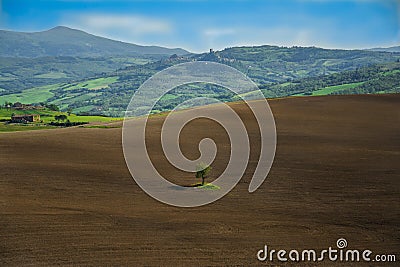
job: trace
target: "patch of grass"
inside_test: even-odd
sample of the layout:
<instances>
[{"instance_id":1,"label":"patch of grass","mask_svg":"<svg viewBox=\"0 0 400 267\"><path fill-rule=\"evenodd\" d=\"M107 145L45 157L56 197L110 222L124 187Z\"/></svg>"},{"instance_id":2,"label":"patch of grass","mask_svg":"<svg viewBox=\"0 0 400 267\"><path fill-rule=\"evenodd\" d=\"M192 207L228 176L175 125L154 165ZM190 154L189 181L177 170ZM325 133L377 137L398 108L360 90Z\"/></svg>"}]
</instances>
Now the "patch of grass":
<instances>
[{"instance_id":1,"label":"patch of grass","mask_svg":"<svg viewBox=\"0 0 400 267\"><path fill-rule=\"evenodd\" d=\"M67 118L72 122L113 122L123 120L123 118L106 117L100 116L80 116L72 114Z\"/></svg>"},{"instance_id":2,"label":"patch of grass","mask_svg":"<svg viewBox=\"0 0 400 267\"><path fill-rule=\"evenodd\" d=\"M127 66L131 66L132 64L143 65L154 61L152 59L144 58L126 57L128 58L122 57L124 58L113 57L112 60L113 62L117 62L124 63L126 67Z\"/></svg>"},{"instance_id":3,"label":"patch of grass","mask_svg":"<svg viewBox=\"0 0 400 267\"><path fill-rule=\"evenodd\" d=\"M101 95L101 93L95 93L94 91L89 93L75 94L66 95L56 100L50 102L56 105L62 109L67 109L69 103L78 102L84 102L88 103L92 100ZM81 112L86 112L90 110L89 107L92 106L93 108L93 105L89 105L74 109L72 110L76 113Z\"/></svg>"},{"instance_id":4,"label":"patch of grass","mask_svg":"<svg viewBox=\"0 0 400 267\"><path fill-rule=\"evenodd\" d=\"M40 75L35 75L34 78L40 78L51 79L55 79L68 78L68 77L65 73L61 72L48 72L50 73L38 74Z\"/></svg>"},{"instance_id":5,"label":"patch of grass","mask_svg":"<svg viewBox=\"0 0 400 267\"><path fill-rule=\"evenodd\" d=\"M19 110L0 108L0 120L10 120L12 114L40 114L42 123L47 123L54 122L55 120L54 116L59 115L66 115L68 120L71 122L83 122L87 123L96 122L113 122L123 120L123 118L108 117L102 116L88 116L78 115L72 114L68 116L67 112L62 112L52 111L47 109L39 110Z\"/></svg>"},{"instance_id":6,"label":"patch of grass","mask_svg":"<svg viewBox=\"0 0 400 267\"><path fill-rule=\"evenodd\" d=\"M392 75L398 73L400 73L400 70L398 69L394 69L396 70L389 71L382 74L383 76L387 76Z\"/></svg>"},{"instance_id":7,"label":"patch of grass","mask_svg":"<svg viewBox=\"0 0 400 267\"><path fill-rule=\"evenodd\" d=\"M24 90L20 93L5 95L0 96L0 103L4 103L6 101L14 103L16 102L20 102L25 104L34 103L45 102L50 98L54 96L54 94L50 91L59 87L61 85L59 84L51 84L53 85L48 85L44 86L36 87Z\"/></svg>"},{"instance_id":8,"label":"patch of grass","mask_svg":"<svg viewBox=\"0 0 400 267\"><path fill-rule=\"evenodd\" d=\"M219 190L222 189L218 186L211 183L205 183L203 186L201 183L197 183L192 185L191 186L191 187L202 188L200 189L211 190Z\"/></svg>"},{"instance_id":9,"label":"patch of grass","mask_svg":"<svg viewBox=\"0 0 400 267\"><path fill-rule=\"evenodd\" d=\"M57 123L53 115L65 114L61 112L57 112L47 113L50 111L45 111L46 113L41 115L42 123L34 123L22 124L14 123L0 122L0 132L26 131L29 130L54 129L59 128L59 127L48 125L46 124L53 123ZM122 118L114 118L98 116L79 116L71 114L68 119L72 123L80 123L103 122L108 122L122 120ZM121 128L122 126L95 125L94 125L90 125L86 126L80 126L87 128ZM4 109L0 109L0 120L8 121L12 115L7 116L3 110ZM14 109L14 113L22 114L35 113L34 111L15 111Z\"/></svg>"},{"instance_id":10,"label":"patch of grass","mask_svg":"<svg viewBox=\"0 0 400 267\"><path fill-rule=\"evenodd\" d=\"M54 129L58 127L39 124L15 124L1 123L0 121L0 132L11 132L20 131L37 130L50 129Z\"/></svg>"},{"instance_id":11,"label":"patch of grass","mask_svg":"<svg viewBox=\"0 0 400 267\"><path fill-rule=\"evenodd\" d=\"M242 100L243 97L248 97L250 99L255 98L253 99L257 99L259 95L259 91L258 90L256 91L252 91L241 94L235 95L233 96L232 100L236 101L241 100ZM265 97L264 93L262 92L263 97Z\"/></svg>"},{"instance_id":12,"label":"patch of grass","mask_svg":"<svg viewBox=\"0 0 400 267\"><path fill-rule=\"evenodd\" d=\"M4 77L0 76L0 81L11 81L17 79L14 77Z\"/></svg>"},{"instance_id":13,"label":"patch of grass","mask_svg":"<svg viewBox=\"0 0 400 267\"><path fill-rule=\"evenodd\" d=\"M42 116L41 114L41 120L43 120L43 122L48 123L56 120L55 119L54 116L57 115L63 115L61 114L67 115L67 119L71 122L83 122L87 123L96 122L113 122L122 120L123 118L106 117L100 116L88 116L78 115L72 114L68 116L66 113L62 112L54 112L52 115L48 116Z\"/></svg>"},{"instance_id":14,"label":"patch of grass","mask_svg":"<svg viewBox=\"0 0 400 267\"><path fill-rule=\"evenodd\" d=\"M292 82L287 82L280 84L282 86L283 87L293 84Z\"/></svg>"},{"instance_id":15,"label":"patch of grass","mask_svg":"<svg viewBox=\"0 0 400 267\"><path fill-rule=\"evenodd\" d=\"M0 108L0 120L2 120L4 119L8 120L12 117L11 116L13 113L18 115L27 114L38 114L42 117L46 118L49 117L53 117L54 115L63 114L60 112L56 112L45 109L41 110L18 110L10 109Z\"/></svg>"},{"instance_id":16,"label":"patch of grass","mask_svg":"<svg viewBox=\"0 0 400 267\"><path fill-rule=\"evenodd\" d=\"M111 76L113 77L100 78L88 80L75 84L68 86L65 87L64 90L68 90L79 89L84 88L90 90L97 90L105 88L107 88L109 84L111 84L117 81L119 77L117 76Z\"/></svg>"},{"instance_id":17,"label":"patch of grass","mask_svg":"<svg viewBox=\"0 0 400 267\"><path fill-rule=\"evenodd\" d=\"M333 86L329 86L318 90L312 91L312 94L307 94L305 93L295 94L291 96L317 96L328 95L334 92L337 92L342 90L355 88L363 84L365 82L359 82L355 83L351 83Z\"/></svg>"},{"instance_id":18,"label":"patch of grass","mask_svg":"<svg viewBox=\"0 0 400 267\"><path fill-rule=\"evenodd\" d=\"M76 84L71 84L59 83L26 89L19 93L4 95L0 96L0 103L4 103L6 101L14 103L19 102L26 104L33 103L47 102L51 98L55 95L52 90L63 88L63 90L68 90L84 88L90 90L97 90L107 88L109 84L113 83L117 81L119 77L117 75L112 77L100 78L89 80L84 81ZM98 94L86 94L74 98L74 101L81 101L91 99ZM47 75L53 76L51 77L46 77L44 73L35 77L42 78L61 78L63 77L57 77L57 73L51 73ZM64 108L63 103L63 98L62 98L52 102ZM59 76L64 73L59 74Z\"/></svg>"},{"instance_id":19,"label":"patch of grass","mask_svg":"<svg viewBox=\"0 0 400 267\"><path fill-rule=\"evenodd\" d=\"M351 89L356 87L364 83L365 82L359 82L355 83L352 83L340 85L326 87L312 92L312 95L315 96L324 95L328 95L334 92L339 91L346 89Z\"/></svg>"}]
</instances>

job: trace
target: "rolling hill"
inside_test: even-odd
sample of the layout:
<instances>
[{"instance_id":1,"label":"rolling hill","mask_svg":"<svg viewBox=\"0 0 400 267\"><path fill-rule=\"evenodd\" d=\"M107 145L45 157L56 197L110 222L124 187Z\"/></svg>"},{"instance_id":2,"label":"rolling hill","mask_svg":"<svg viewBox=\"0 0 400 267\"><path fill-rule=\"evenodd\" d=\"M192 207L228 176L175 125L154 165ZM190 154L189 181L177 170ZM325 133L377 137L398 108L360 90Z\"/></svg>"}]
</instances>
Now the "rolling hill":
<instances>
[{"instance_id":1,"label":"rolling hill","mask_svg":"<svg viewBox=\"0 0 400 267\"><path fill-rule=\"evenodd\" d=\"M349 50L337 49L326 49L315 47L282 47L276 46L264 45L262 46L255 46L233 47L212 53L208 53L197 56L202 60L207 60L214 61L230 65L240 70L245 73L260 85L269 83L289 81L309 77L314 77L322 75L327 75L343 71L352 70L369 65L397 61L400 57L400 53L392 53L381 51Z\"/></svg>"},{"instance_id":2,"label":"rolling hill","mask_svg":"<svg viewBox=\"0 0 400 267\"><path fill-rule=\"evenodd\" d=\"M400 93L400 62L392 62L394 63L377 64L352 70L326 75L305 78L283 83L261 86L262 90L267 97L285 96L292 95L299 95L303 96L310 95L347 94L353 94Z\"/></svg>"},{"instance_id":3,"label":"rolling hill","mask_svg":"<svg viewBox=\"0 0 400 267\"><path fill-rule=\"evenodd\" d=\"M57 27L47 31L34 33L24 33L0 31L0 105L6 101L28 103L48 102L58 105L63 110L71 108L78 113L101 114L109 116L122 116L129 101L136 89L147 79L157 72L173 65L191 61L212 61L228 65L241 71L259 85L266 97L281 97L295 95L312 95L366 93L391 93L399 91L398 76L400 53L383 51L327 49L312 47L283 47L267 45L259 46L229 47L223 50L197 54L188 54L186 50L157 47L147 47L119 42L64 27ZM213 97L223 101L237 100L231 92L214 86L206 86L190 85L173 91L165 98L161 99L155 108L155 112L169 110L178 104L192 97L199 96Z\"/></svg>"},{"instance_id":4,"label":"rolling hill","mask_svg":"<svg viewBox=\"0 0 400 267\"><path fill-rule=\"evenodd\" d=\"M394 47L381 48L377 48L367 49L371 51L391 52L396 53L400 53L400 46L392 46Z\"/></svg>"},{"instance_id":5,"label":"rolling hill","mask_svg":"<svg viewBox=\"0 0 400 267\"><path fill-rule=\"evenodd\" d=\"M265 182L256 192L249 194L248 187L258 161L260 148L259 126L249 108L240 102L231 106L240 116L248 131L251 144L250 160L243 178L231 192L217 202L201 207L180 209L160 203L147 195L133 180L126 166L121 145L121 128L73 128L1 134L0 173L0 234L2 242L0 248L0 266L25 266L29 265L52 266L64 265L113 266L129 265L147 266L272 266L269 262L257 262L256 252L266 244L273 248L310 249L321 251L329 246L336 247L336 240L344 234L352 249L370 249L377 252L398 255L400 240L400 210L399 199L400 189L399 140L400 122L397 110L400 103L400 95L357 95L282 99L269 101L275 117L278 137L277 152L273 166ZM180 147L184 155L193 160L201 156L197 146L203 138L212 138L218 147L210 179L214 180L225 170L231 154L231 142L223 127L212 120L198 119L187 124L180 134ZM159 172L170 181L182 185L189 185L198 181L194 174L181 171L169 163L163 152L160 135L165 116L155 116L147 122L146 143L150 158ZM320 262L319 266L372 266L358 262ZM215 106L208 110L230 118L225 109L219 109ZM301 261L284 266L305 266ZM387 262L381 266L399 266L392 262ZM306 266L315 266L315 261Z\"/></svg>"},{"instance_id":6,"label":"rolling hill","mask_svg":"<svg viewBox=\"0 0 400 267\"><path fill-rule=\"evenodd\" d=\"M173 49L156 46L144 46L117 41L93 35L80 30L73 29L63 26L59 26L46 31L27 33L0 30L0 56L7 57L32 57L55 56L75 56L92 57L116 55L123 55L128 56L150 54L162 54L167 55L178 54L176 55L188 54L189 52L180 48Z\"/></svg>"}]
</instances>

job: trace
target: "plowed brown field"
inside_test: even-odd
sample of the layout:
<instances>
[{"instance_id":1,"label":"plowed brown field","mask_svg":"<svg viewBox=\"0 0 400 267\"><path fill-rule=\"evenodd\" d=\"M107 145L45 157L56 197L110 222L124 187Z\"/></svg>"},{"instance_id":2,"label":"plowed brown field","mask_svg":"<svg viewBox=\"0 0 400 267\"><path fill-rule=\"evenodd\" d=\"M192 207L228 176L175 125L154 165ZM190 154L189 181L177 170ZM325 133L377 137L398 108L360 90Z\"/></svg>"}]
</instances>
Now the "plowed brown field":
<instances>
[{"instance_id":1,"label":"plowed brown field","mask_svg":"<svg viewBox=\"0 0 400 267\"><path fill-rule=\"evenodd\" d=\"M271 263L257 261L256 253L266 244L273 249L311 249L320 250L335 247L337 238L346 238L350 249L368 249L381 254L396 254L399 262L400 233L400 94L394 95L338 96L277 99L269 102L275 116L278 140L275 161L267 179L255 193L247 193L248 185L257 162L260 142L256 123L246 106L240 103L232 104L249 129L252 152L249 165L245 175L236 187L222 199L209 205L196 208L176 208L161 203L148 196L134 183L125 164L121 144L121 128L73 128L0 134L0 266L41 265L127 265L134 266L259 265L266 266ZM229 158L229 142L223 129L214 122L204 119L190 122L181 134L181 147L186 157L195 158L200 155L197 149L198 141L205 137L213 137L219 148L211 179L222 172ZM174 181L183 185L198 182L193 174L183 173L171 167L162 155L159 132L164 116L151 118L148 129L148 148L154 164L160 172ZM357 263L335 263L339 266L357 266ZM335 264L326 260L321 266ZM312 263L301 263L297 266L310 266Z\"/></svg>"}]
</instances>

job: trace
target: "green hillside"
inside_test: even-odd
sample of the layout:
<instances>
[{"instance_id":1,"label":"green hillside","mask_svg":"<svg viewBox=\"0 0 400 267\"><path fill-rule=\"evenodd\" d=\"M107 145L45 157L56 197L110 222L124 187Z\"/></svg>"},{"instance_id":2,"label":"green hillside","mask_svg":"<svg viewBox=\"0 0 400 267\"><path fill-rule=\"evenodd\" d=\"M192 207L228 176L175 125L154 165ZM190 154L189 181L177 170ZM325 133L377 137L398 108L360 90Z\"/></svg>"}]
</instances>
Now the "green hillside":
<instances>
[{"instance_id":1,"label":"green hillside","mask_svg":"<svg viewBox=\"0 0 400 267\"><path fill-rule=\"evenodd\" d=\"M399 68L400 53L394 53L358 50L336 50L311 47L293 47L259 46L257 47L234 47L214 52L183 56L174 55L166 58L146 57L139 58L131 57L84 58L70 57L56 57L29 59L17 58L19 59L5 58L1 59L6 64L0 65L0 103L9 102L35 103L46 102L56 104L63 110L72 109L74 113L99 114L118 117L123 116L127 105L137 88L150 77L157 72L173 65L196 60L217 62L231 66L243 72L256 82L266 97L270 98L297 95L318 95L348 93L370 93L397 92L396 72ZM238 99L231 92L213 85L192 84L177 88L164 97L156 104L154 112L168 111L184 101L197 96L207 96L223 101L232 101Z\"/></svg>"},{"instance_id":2,"label":"green hillside","mask_svg":"<svg viewBox=\"0 0 400 267\"><path fill-rule=\"evenodd\" d=\"M144 56L140 58L134 57L103 57L89 58L67 57L56 57L26 58L10 58L0 57L0 87L4 89L0 94L11 94L20 92L25 89L58 83L78 81L95 77L100 77L113 72L117 69L124 68L130 66L135 66L139 67L144 64L151 62L160 60L160 56Z\"/></svg>"},{"instance_id":3,"label":"green hillside","mask_svg":"<svg viewBox=\"0 0 400 267\"><path fill-rule=\"evenodd\" d=\"M360 68L371 65L397 61L400 57L400 53L390 53L379 51L351 50L327 49L312 47L288 47L266 46L257 46L255 47L234 47L215 52L214 55L204 54L202 58L227 64L240 70L249 76L257 83L261 85L278 82L292 81L303 78L320 76Z\"/></svg>"},{"instance_id":4,"label":"green hillside","mask_svg":"<svg viewBox=\"0 0 400 267\"><path fill-rule=\"evenodd\" d=\"M323 95L327 95L339 92L345 89L352 89L357 87L364 83L365 82L355 82L357 83L341 84L342 85L328 86L311 92L311 94L308 94L309 95L316 96ZM299 96L303 96L307 95L306 93L301 93L303 94L294 94Z\"/></svg>"},{"instance_id":5,"label":"green hillside","mask_svg":"<svg viewBox=\"0 0 400 267\"><path fill-rule=\"evenodd\" d=\"M384 93L396 93L400 92L399 88L400 84L400 62L392 62L394 63L380 64L357 69L352 71L346 71L334 74L302 79L294 81L289 84L276 84L269 87L263 87L263 90L266 95L278 95L283 96L292 95L296 96L315 95L342 94L353 94Z\"/></svg>"},{"instance_id":6,"label":"green hillside","mask_svg":"<svg viewBox=\"0 0 400 267\"><path fill-rule=\"evenodd\" d=\"M188 51L178 48L173 49L157 46L144 46L117 41L89 34L80 30L72 29L67 27L59 26L46 31L29 33L21 32L16 32L0 30L0 56L15 57L33 57L56 56L92 57L115 56L133 56L155 54L169 55L176 54L188 54Z\"/></svg>"}]
</instances>

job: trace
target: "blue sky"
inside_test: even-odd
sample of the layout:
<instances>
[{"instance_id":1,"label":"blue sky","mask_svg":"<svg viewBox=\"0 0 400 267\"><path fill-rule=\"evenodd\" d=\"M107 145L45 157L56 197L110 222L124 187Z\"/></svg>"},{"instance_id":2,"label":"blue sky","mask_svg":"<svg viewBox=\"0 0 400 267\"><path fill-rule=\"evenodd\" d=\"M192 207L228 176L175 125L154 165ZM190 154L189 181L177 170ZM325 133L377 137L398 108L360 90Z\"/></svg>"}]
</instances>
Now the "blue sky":
<instances>
[{"instance_id":1,"label":"blue sky","mask_svg":"<svg viewBox=\"0 0 400 267\"><path fill-rule=\"evenodd\" d=\"M237 0L230 1L216 0L166 0L162 1L150 0L129 1L125 0L106 1L102 0L87 0L83 1L73 0L0 0L0 29L23 31L41 31L60 25L67 26L114 39L145 45L160 45L170 47L181 47L194 52L207 51L210 47L219 50L229 46L267 44L289 46L314 46L330 48L361 48L394 46L400 44L400 1L394 0Z\"/></svg>"}]
</instances>

